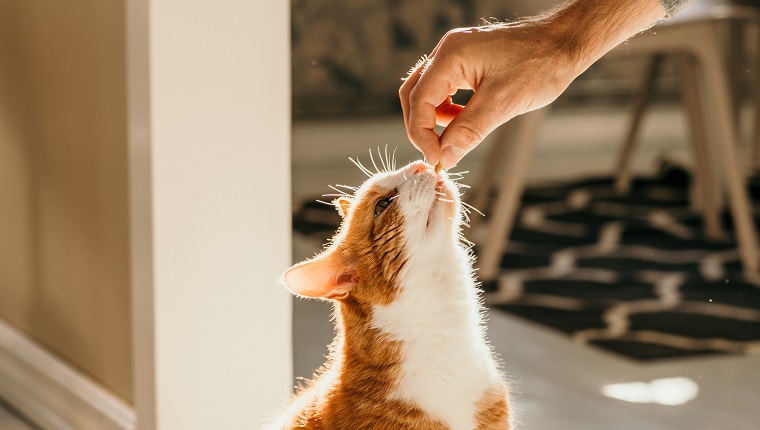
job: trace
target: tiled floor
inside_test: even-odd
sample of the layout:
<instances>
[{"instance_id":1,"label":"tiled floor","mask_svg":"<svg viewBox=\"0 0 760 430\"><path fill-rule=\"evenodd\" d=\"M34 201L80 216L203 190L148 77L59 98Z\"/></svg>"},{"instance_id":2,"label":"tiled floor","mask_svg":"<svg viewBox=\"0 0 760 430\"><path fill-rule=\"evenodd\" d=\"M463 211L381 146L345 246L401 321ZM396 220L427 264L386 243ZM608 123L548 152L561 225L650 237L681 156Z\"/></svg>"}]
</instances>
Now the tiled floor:
<instances>
[{"instance_id":1,"label":"tiled floor","mask_svg":"<svg viewBox=\"0 0 760 430\"><path fill-rule=\"evenodd\" d=\"M760 428L760 357L720 357L669 361L656 364L640 364L594 349L572 343L568 338L500 312L490 312L489 337L497 353L501 356L505 370L511 377L515 404L523 429L530 430L682 430L714 430L718 429L749 430ZM294 308L295 348L295 374L307 378L323 361L333 334L329 304L315 301L296 300ZM674 377L685 377L696 383L699 391L694 399L681 405L672 406L632 403L605 397L601 390L608 385L640 381L645 382Z\"/></svg>"},{"instance_id":2,"label":"tiled floor","mask_svg":"<svg viewBox=\"0 0 760 430\"><path fill-rule=\"evenodd\" d=\"M651 364L641 364L598 350L572 343L568 338L501 312L491 312L489 322L489 337L513 382L514 402L521 418L521 428L528 430L675 430L760 429L760 357L718 357L669 361ZM315 196L315 191L330 192L326 184L343 183L356 186L362 178L345 158L359 154L363 161L368 148L389 145L391 149L398 145L404 162L419 157L404 139L403 126L398 119L325 123L320 122L295 124L293 139L294 163L294 196L296 200ZM611 169L625 119L625 111L611 112L559 113L550 117L542 136L530 177L537 179ZM295 376L307 377L322 363L333 334L329 305L321 302L297 300L294 307ZM652 386L643 383L673 377L682 377L694 382L698 388L695 398L677 406L646 403L633 403L606 397L601 391L610 384L642 382L634 387L645 390ZM639 165L648 163L662 152L683 151L685 137L680 112L669 108L661 108L648 120L643 135L644 145L637 158ZM294 257L297 261L312 256L322 245L297 240L294 244ZM473 155L462 167L473 171L476 179L478 164L484 151ZM679 395L678 390L665 388L665 397Z\"/></svg>"}]
</instances>

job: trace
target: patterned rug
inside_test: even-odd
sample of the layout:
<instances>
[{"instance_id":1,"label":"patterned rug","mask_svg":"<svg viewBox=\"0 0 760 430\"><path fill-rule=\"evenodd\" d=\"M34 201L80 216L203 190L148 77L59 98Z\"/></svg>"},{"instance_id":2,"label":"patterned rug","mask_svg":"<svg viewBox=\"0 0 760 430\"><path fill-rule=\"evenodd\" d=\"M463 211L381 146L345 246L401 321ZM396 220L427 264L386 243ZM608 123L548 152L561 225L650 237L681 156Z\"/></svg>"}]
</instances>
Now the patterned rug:
<instances>
[{"instance_id":1,"label":"patterned rug","mask_svg":"<svg viewBox=\"0 0 760 430\"><path fill-rule=\"evenodd\" d=\"M724 216L725 241L710 241L703 236L701 218L689 208L689 175L683 170L671 167L655 178L639 178L634 181L630 192L622 196L615 193L612 178L599 178L528 189L524 194L517 221L501 263L501 273L497 280L484 285L487 305L492 309L508 312L565 333L574 341L603 348L637 360L649 360L709 354L760 354L760 282L742 273L728 215ZM315 202L306 204L294 215L294 231L324 241L332 235L340 220L333 208ZM753 187L753 197L758 199L760 187Z\"/></svg>"}]
</instances>

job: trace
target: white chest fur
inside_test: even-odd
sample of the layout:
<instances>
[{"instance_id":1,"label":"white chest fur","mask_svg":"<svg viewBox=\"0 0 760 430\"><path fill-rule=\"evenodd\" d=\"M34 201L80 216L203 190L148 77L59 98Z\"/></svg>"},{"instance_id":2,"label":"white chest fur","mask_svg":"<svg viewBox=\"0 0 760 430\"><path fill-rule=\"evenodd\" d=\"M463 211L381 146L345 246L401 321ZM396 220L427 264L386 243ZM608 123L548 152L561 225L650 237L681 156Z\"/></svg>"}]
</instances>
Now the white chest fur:
<instances>
[{"instance_id":1,"label":"white chest fur","mask_svg":"<svg viewBox=\"0 0 760 430\"><path fill-rule=\"evenodd\" d=\"M488 389L498 385L502 379L485 338L481 322L481 309L474 284L470 276L466 256L462 253L453 253L449 261L427 261L423 258L412 258L402 276L402 291L391 305L374 307L373 312L373 325L393 338L402 342L403 365L401 375L393 397L416 405L436 419L443 421L453 430L470 430L474 428L477 403Z\"/></svg>"}]
</instances>

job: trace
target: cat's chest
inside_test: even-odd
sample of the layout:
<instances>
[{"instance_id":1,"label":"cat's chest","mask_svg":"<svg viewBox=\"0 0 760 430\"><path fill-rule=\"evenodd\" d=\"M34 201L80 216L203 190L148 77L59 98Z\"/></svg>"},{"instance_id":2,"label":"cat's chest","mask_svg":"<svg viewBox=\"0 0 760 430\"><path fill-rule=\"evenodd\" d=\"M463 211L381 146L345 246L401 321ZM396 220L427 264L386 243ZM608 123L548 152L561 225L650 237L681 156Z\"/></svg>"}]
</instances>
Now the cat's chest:
<instances>
[{"instance_id":1,"label":"cat's chest","mask_svg":"<svg viewBox=\"0 0 760 430\"><path fill-rule=\"evenodd\" d=\"M453 430L469 430L474 428L478 403L486 391L500 383L500 377L480 325L480 314L473 286L472 294L449 295L440 291L436 294L429 294L435 285L418 285L419 289L415 291L406 290L391 304L373 309L373 325L401 342L402 365L400 374L392 395L396 398L416 405L433 417L444 422Z\"/></svg>"}]
</instances>

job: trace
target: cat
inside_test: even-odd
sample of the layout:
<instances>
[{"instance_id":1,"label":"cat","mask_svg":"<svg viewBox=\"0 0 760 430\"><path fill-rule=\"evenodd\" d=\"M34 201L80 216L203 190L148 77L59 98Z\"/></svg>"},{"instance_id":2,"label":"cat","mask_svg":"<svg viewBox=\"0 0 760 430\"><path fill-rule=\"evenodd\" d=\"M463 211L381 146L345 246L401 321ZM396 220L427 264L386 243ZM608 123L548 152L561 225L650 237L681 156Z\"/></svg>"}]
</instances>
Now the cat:
<instances>
[{"instance_id":1,"label":"cat","mask_svg":"<svg viewBox=\"0 0 760 430\"><path fill-rule=\"evenodd\" d=\"M280 281L296 296L333 300L336 336L327 362L310 383L300 389L284 412L265 428L273 430L296 429L352 430L468 430L513 429L507 384L486 338L482 318L484 311L473 276L472 257L460 240L463 213L457 184L444 172L436 173L431 165L419 160L397 170L374 173L353 195L339 196L333 203L343 218L341 226L330 244L322 253L287 270Z\"/></svg>"}]
</instances>

